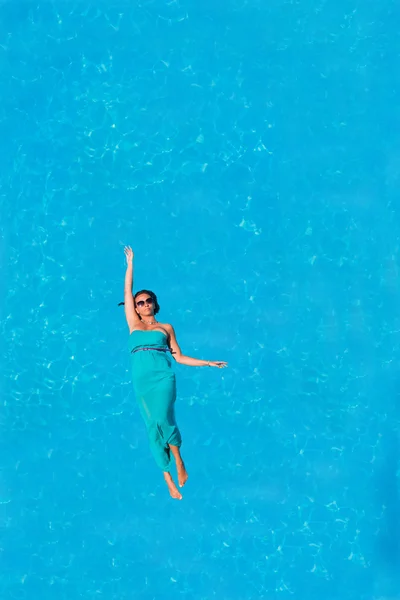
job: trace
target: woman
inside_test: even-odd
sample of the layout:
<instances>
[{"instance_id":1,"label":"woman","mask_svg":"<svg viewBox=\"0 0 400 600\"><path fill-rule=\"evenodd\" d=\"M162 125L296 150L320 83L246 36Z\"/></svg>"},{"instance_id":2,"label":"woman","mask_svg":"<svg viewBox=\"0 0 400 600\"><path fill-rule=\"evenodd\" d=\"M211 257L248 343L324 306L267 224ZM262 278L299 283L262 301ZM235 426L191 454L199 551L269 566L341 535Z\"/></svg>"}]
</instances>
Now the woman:
<instances>
[{"instance_id":1,"label":"woman","mask_svg":"<svg viewBox=\"0 0 400 600\"><path fill-rule=\"evenodd\" d=\"M146 425L151 449L158 466L162 469L171 497L180 500L182 497L170 473L171 453L175 461L179 486L182 487L189 478L180 452L181 436L175 419L174 406L176 395L175 375L171 368L171 360L168 354L170 351L178 363L190 366L205 366L222 368L227 366L226 362L200 360L183 355L176 339L173 327L169 324L159 322L154 318L160 309L154 292L146 290L139 291L133 297L133 250L129 247L124 248L127 264L125 279L124 296L125 314L130 333L129 346L131 352L134 389L141 413Z\"/></svg>"}]
</instances>

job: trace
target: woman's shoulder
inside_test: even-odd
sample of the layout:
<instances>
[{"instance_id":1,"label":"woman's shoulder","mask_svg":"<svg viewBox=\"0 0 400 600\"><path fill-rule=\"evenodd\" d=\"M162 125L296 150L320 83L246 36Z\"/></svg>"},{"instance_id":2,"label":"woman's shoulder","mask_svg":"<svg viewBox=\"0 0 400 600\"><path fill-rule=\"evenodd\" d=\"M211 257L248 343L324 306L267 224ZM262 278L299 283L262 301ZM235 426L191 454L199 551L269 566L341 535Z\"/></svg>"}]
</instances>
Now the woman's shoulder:
<instances>
[{"instance_id":1,"label":"woman's shoulder","mask_svg":"<svg viewBox=\"0 0 400 600\"><path fill-rule=\"evenodd\" d=\"M165 329L168 333L172 333L170 332L173 331L173 328L171 324L169 323L164 323L158 322L157 324L161 327Z\"/></svg>"}]
</instances>

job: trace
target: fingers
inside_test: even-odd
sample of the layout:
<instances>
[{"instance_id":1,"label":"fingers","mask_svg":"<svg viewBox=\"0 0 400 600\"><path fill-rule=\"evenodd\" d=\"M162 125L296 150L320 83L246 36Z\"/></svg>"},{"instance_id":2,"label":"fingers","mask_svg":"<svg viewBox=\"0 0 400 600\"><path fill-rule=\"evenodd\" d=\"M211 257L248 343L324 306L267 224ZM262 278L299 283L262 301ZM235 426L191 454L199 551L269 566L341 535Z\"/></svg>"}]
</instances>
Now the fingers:
<instances>
[{"instance_id":1,"label":"fingers","mask_svg":"<svg viewBox=\"0 0 400 600\"><path fill-rule=\"evenodd\" d=\"M131 247L129 246L125 246L124 251L126 257L129 258L133 257L133 251Z\"/></svg>"}]
</instances>

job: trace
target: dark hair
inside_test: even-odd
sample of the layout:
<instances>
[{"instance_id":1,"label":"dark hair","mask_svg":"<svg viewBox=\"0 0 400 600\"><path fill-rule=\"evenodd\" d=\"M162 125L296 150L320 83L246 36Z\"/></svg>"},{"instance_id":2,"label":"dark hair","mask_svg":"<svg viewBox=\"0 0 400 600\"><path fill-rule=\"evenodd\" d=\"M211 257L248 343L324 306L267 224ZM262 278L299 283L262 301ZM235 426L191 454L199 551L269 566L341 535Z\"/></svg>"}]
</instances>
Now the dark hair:
<instances>
[{"instance_id":1,"label":"dark hair","mask_svg":"<svg viewBox=\"0 0 400 600\"><path fill-rule=\"evenodd\" d=\"M136 308L136 297L137 297L142 294L146 294L152 298L154 307L154 315L155 315L160 311L160 307L158 303L157 297L155 293L151 291L147 290L140 290L134 294L134 303ZM121 302L117 305L119 306L123 305L126 303L122 302Z\"/></svg>"}]
</instances>

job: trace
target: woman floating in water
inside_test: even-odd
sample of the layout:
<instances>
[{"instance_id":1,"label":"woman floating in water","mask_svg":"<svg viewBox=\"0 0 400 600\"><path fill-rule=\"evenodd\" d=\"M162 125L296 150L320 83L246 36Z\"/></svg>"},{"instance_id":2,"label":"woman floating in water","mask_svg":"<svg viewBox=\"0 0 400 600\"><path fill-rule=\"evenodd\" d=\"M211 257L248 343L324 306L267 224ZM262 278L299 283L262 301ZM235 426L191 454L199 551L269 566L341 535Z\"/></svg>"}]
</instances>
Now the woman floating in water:
<instances>
[{"instance_id":1,"label":"woman floating in water","mask_svg":"<svg viewBox=\"0 0 400 600\"><path fill-rule=\"evenodd\" d=\"M175 375L171 367L171 360L168 354L170 351L178 363L190 366L205 366L222 368L227 366L226 362L200 360L183 355L176 339L173 327L169 324L157 322L155 315L160 311L156 296L153 292L146 290L139 291L133 297L133 250L129 247L125 247L127 266L125 278L124 299L126 319L130 330L129 346L131 354L134 392L146 425L151 449L158 466L162 469L171 497L177 499L183 499L172 478L170 471L172 453L176 466L179 486L182 487L189 478L180 451L182 440L175 418L174 405L176 397L176 388Z\"/></svg>"}]
</instances>

